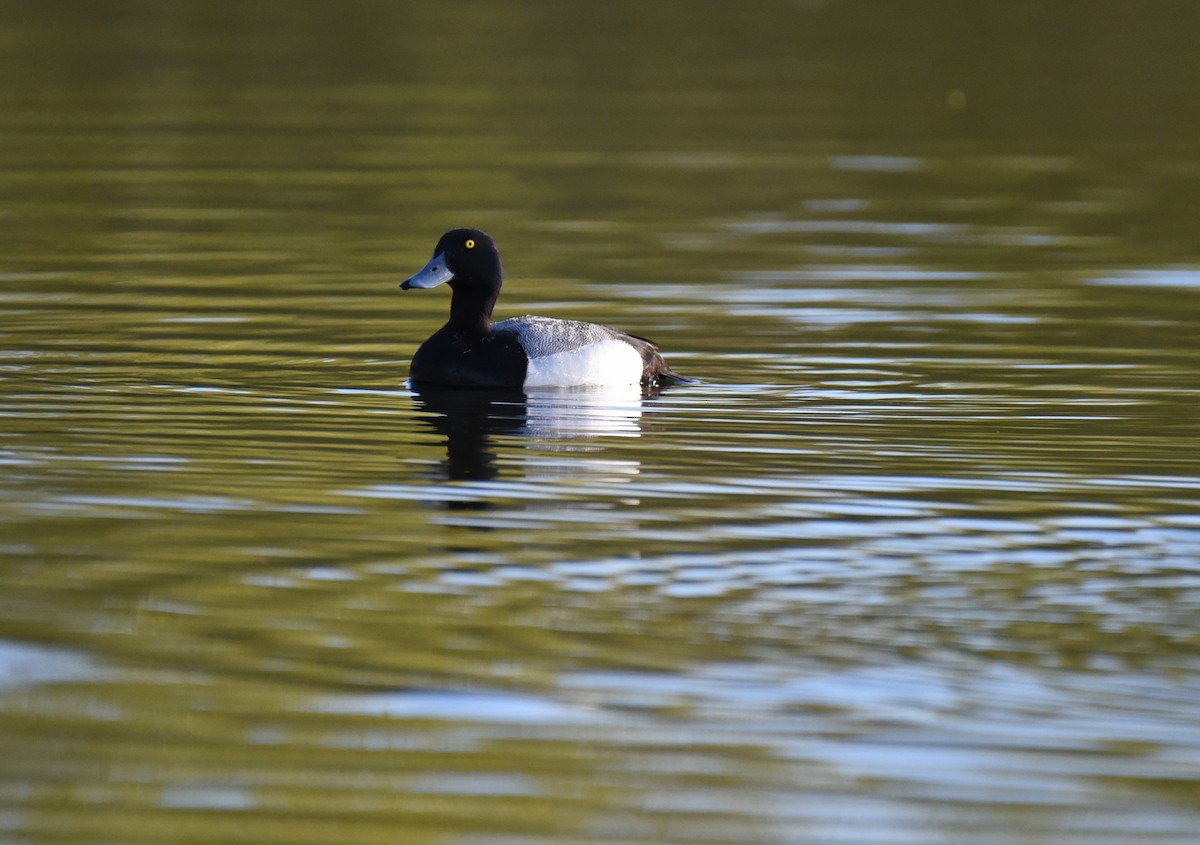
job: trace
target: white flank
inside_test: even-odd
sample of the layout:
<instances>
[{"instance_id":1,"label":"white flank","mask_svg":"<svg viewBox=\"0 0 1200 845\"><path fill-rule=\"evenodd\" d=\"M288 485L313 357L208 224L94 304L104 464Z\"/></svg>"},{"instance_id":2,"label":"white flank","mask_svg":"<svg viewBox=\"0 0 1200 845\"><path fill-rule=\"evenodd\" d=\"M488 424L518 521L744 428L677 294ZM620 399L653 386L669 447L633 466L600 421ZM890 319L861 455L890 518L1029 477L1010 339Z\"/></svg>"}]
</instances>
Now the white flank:
<instances>
[{"instance_id":1,"label":"white flank","mask_svg":"<svg viewBox=\"0 0 1200 845\"><path fill-rule=\"evenodd\" d=\"M492 327L498 331L514 331L529 360L524 387L616 386L640 383L644 364L639 353L631 344L621 340L622 333L610 327L590 323L542 317L524 316L498 322Z\"/></svg>"},{"instance_id":2,"label":"white flank","mask_svg":"<svg viewBox=\"0 0 1200 845\"><path fill-rule=\"evenodd\" d=\"M525 387L578 386L602 386L635 384L640 381L643 369L643 364L640 354L630 345L620 340L608 339L577 348L529 359Z\"/></svg>"}]
</instances>

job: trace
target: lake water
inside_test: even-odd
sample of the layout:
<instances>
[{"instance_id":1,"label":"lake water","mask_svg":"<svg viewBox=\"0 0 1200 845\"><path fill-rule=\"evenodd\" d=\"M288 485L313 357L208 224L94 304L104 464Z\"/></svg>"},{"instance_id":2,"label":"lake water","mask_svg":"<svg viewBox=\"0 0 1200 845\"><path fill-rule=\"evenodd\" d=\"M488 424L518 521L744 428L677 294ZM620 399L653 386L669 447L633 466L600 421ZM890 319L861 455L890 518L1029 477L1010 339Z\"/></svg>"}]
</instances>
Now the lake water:
<instances>
[{"instance_id":1,"label":"lake water","mask_svg":"<svg viewBox=\"0 0 1200 845\"><path fill-rule=\"evenodd\" d=\"M0 834L5 843L732 843L1184 845L1200 830L1200 61L1196 4L842 1L522 3L5 3L0 15ZM416 395L405 382L412 351L446 319L448 291L398 291L449 226L483 227L499 241L508 279L496 316L536 313L608 323L656 340L673 367L698 382L661 391Z\"/></svg>"}]
</instances>

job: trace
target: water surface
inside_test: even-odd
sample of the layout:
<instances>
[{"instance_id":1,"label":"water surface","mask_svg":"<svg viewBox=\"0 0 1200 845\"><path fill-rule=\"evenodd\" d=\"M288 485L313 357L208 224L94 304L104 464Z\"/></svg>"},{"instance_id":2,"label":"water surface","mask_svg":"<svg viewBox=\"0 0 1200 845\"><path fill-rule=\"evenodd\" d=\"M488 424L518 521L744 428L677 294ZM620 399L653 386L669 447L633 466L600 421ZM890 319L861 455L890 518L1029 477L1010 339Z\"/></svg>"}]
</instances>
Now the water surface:
<instances>
[{"instance_id":1,"label":"water surface","mask_svg":"<svg viewBox=\"0 0 1200 845\"><path fill-rule=\"evenodd\" d=\"M1046 3L829 2L338 4L10 4L0 15L0 574L0 838L10 842L819 843L1190 843L1200 822L1200 258L1194 211L1200 201L1192 6ZM478 225L498 238L509 278L497 315L538 313L610 323L657 340L673 367L699 381L646 397L635 391L417 395L404 383L412 350L446 318L447 293L397 290L451 225Z\"/></svg>"}]
</instances>

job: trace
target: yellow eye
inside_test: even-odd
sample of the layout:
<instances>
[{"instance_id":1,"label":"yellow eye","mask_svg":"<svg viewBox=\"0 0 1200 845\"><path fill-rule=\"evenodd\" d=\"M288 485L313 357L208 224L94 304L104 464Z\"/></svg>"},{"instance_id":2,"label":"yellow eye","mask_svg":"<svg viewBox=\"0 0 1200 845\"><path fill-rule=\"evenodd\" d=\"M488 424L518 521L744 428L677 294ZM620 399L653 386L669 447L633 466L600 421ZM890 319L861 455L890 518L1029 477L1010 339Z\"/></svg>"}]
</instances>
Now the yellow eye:
<instances>
[{"instance_id":1,"label":"yellow eye","mask_svg":"<svg viewBox=\"0 0 1200 845\"><path fill-rule=\"evenodd\" d=\"M466 249L473 249L475 245L475 241L472 239L468 239L465 243Z\"/></svg>"}]
</instances>

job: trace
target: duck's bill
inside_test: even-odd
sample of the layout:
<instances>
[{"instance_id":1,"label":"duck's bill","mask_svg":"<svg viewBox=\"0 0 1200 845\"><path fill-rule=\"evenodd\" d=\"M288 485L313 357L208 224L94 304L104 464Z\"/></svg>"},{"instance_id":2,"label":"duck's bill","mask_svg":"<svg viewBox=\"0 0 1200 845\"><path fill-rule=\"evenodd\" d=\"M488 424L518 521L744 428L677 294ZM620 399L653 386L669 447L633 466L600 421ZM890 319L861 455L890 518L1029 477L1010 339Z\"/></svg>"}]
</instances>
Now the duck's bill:
<instances>
[{"instance_id":1,"label":"duck's bill","mask_svg":"<svg viewBox=\"0 0 1200 845\"><path fill-rule=\"evenodd\" d=\"M445 260L444 254L439 253L432 258L419 272L401 283L400 288L406 290L411 288L424 289L432 288L448 281L453 277L453 273L448 267Z\"/></svg>"}]
</instances>

